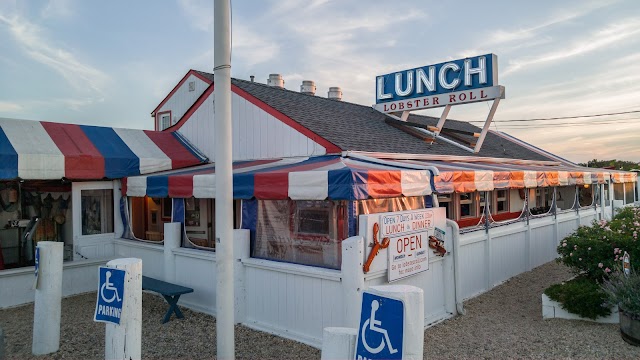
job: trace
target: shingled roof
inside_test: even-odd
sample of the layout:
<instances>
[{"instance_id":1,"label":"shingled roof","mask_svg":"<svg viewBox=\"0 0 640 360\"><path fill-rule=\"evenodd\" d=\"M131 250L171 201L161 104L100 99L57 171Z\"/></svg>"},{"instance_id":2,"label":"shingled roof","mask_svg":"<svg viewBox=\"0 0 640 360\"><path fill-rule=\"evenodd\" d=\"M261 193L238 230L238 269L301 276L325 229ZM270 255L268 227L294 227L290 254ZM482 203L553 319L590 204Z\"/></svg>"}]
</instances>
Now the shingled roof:
<instances>
[{"instance_id":1,"label":"shingled roof","mask_svg":"<svg viewBox=\"0 0 640 360\"><path fill-rule=\"evenodd\" d=\"M324 97L305 94L260 83L232 78L232 84L243 90L342 149L344 151L356 151L464 156L472 156L472 153L443 141L427 142L423 139L411 135L391 125L385 121L390 118L368 106L330 99ZM548 161L552 159L510 140L489 132L479 153L474 156ZM481 132L480 128L467 122L448 119L445 125L445 129L461 130L467 132ZM433 117L413 114L408 117L409 122L433 126L437 124L438 119ZM213 80L213 75L209 73L198 72L204 76Z\"/></svg>"}]
</instances>

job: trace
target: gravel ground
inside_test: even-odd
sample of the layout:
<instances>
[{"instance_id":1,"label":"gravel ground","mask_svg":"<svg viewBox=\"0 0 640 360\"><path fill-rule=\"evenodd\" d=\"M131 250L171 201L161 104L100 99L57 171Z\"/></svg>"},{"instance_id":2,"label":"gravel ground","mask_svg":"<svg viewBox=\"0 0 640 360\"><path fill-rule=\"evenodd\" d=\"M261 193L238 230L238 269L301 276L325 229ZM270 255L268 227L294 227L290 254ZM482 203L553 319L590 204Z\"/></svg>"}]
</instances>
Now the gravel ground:
<instances>
[{"instance_id":1,"label":"gravel ground","mask_svg":"<svg viewBox=\"0 0 640 360\"><path fill-rule=\"evenodd\" d=\"M459 359L464 358L626 358L640 358L640 347L633 347L624 342L619 335L618 326L556 319L542 320L540 295L547 286L565 280L571 276L567 268L552 262L512 279L487 293L465 302L466 315L447 320L425 331L425 358ZM10 359L104 359L104 324L92 322L96 294L92 293L64 299L62 303L61 350L53 355L38 357L31 356L33 305L0 311L0 325L5 331L6 355ZM142 356L146 359L199 359L212 358L216 351L215 340L215 319L207 315L184 309L185 319L171 321L164 325L159 322L168 307L160 297L144 293L143 298L143 323ZM236 353L238 359L320 359L320 350L292 341L280 338L240 326L236 326Z\"/></svg>"}]
</instances>

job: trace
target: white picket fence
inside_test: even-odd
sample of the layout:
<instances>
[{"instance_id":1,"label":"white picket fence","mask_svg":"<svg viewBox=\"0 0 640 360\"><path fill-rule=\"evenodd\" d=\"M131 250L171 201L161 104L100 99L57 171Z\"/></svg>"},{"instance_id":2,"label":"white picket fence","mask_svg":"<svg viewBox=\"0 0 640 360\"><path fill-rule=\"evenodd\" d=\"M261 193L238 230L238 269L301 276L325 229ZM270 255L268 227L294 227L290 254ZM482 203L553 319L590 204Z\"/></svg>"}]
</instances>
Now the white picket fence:
<instances>
[{"instance_id":1,"label":"white picket fence","mask_svg":"<svg viewBox=\"0 0 640 360\"><path fill-rule=\"evenodd\" d=\"M250 327L320 347L324 328L334 326L357 327L361 292L370 286L386 283L386 270L362 275L361 267L364 259L364 240L358 236L343 241L341 271L249 258L249 234L247 230L234 230L235 262L235 299L236 321ZM466 299L476 296L513 277L556 258L556 247L560 240L581 225L587 225L598 216L599 209L588 208L544 217L530 219L529 223L523 221L493 228L461 234L459 256L459 298ZM115 257L137 257L143 260L143 274L194 288L194 293L182 295L180 305L215 316L216 252L189 249L122 239L114 239ZM425 324L430 325L456 314L454 276L454 257L449 254L443 258L432 256L429 262L429 270L396 283L418 286L424 290ZM15 279L0 272L0 288L4 294L0 298L0 308L33 301L28 295L7 302L4 289L11 289L18 282L28 283L28 276L33 276L33 268L21 270L25 276ZM85 271L87 278L79 282L77 292L89 291L97 285L97 263L91 263L91 271ZM78 275L72 270L81 267L65 264L65 280ZM452 227L447 228L446 248L452 253ZM66 296L75 291L65 291Z\"/></svg>"}]
</instances>

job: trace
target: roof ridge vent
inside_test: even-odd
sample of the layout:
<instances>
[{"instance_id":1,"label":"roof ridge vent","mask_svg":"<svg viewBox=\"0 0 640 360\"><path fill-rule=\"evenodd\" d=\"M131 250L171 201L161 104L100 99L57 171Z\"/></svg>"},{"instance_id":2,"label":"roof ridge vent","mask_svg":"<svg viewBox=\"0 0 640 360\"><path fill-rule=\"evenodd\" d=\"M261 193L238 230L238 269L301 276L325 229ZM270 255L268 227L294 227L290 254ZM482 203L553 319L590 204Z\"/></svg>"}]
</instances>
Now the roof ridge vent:
<instances>
[{"instance_id":1,"label":"roof ridge vent","mask_svg":"<svg viewBox=\"0 0 640 360\"><path fill-rule=\"evenodd\" d=\"M308 80L303 80L301 85L300 88L300 92L304 94L313 95L315 95L316 89L316 87L314 81Z\"/></svg>"},{"instance_id":2,"label":"roof ridge vent","mask_svg":"<svg viewBox=\"0 0 640 360\"><path fill-rule=\"evenodd\" d=\"M281 74L270 74L268 79L267 82L268 85L273 87L284 88L284 81Z\"/></svg>"},{"instance_id":3,"label":"roof ridge vent","mask_svg":"<svg viewBox=\"0 0 640 360\"><path fill-rule=\"evenodd\" d=\"M340 87L330 87L327 95L329 99L340 101L342 100L342 95L343 95L342 91Z\"/></svg>"}]
</instances>

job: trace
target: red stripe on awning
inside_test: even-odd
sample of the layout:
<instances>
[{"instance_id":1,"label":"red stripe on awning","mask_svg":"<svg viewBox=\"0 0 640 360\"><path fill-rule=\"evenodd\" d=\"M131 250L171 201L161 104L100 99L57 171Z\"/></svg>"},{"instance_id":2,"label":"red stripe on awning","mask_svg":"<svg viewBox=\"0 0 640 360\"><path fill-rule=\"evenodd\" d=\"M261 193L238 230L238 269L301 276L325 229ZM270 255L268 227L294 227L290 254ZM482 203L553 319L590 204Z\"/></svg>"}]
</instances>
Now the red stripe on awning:
<instances>
[{"instance_id":1,"label":"red stripe on awning","mask_svg":"<svg viewBox=\"0 0 640 360\"><path fill-rule=\"evenodd\" d=\"M190 151L170 132L160 132L144 130L144 133L168 156L172 161L172 168L178 168L185 167L201 163L201 161Z\"/></svg>"},{"instance_id":2,"label":"red stripe on awning","mask_svg":"<svg viewBox=\"0 0 640 360\"><path fill-rule=\"evenodd\" d=\"M256 173L254 176L254 194L257 199L288 199L289 172L277 172L275 173Z\"/></svg>"},{"instance_id":3,"label":"red stripe on awning","mask_svg":"<svg viewBox=\"0 0 640 360\"><path fill-rule=\"evenodd\" d=\"M181 175L169 176L168 181L168 193L169 197L176 198L188 198L193 196L193 174L189 175Z\"/></svg>"},{"instance_id":4,"label":"red stripe on awning","mask_svg":"<svg viewBox=\"0 0 640 360\"><path fill-rule=\"evenodd\" d=\"M401 171L379 170L370 170L367 174L367 190L370 197L394 197L402 195L401 174Z\"/></svg>"},{"instance_id":5,"label":"red stripe on awning","mask_svg":"<svg viewBox=\"0 0 640 360\"><path fill-rule=\"evenodd\" d=\"M105 177L105 161L102 155L92 142L78 125L44 122L40 122L56 145L65 157L65 177L72 179L99 179Z\"/></svg>"}]
</instances>

